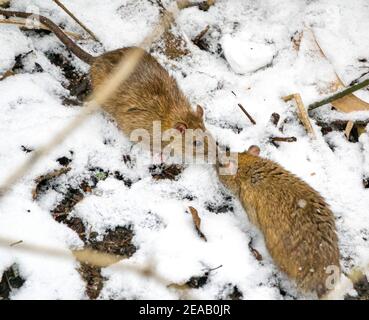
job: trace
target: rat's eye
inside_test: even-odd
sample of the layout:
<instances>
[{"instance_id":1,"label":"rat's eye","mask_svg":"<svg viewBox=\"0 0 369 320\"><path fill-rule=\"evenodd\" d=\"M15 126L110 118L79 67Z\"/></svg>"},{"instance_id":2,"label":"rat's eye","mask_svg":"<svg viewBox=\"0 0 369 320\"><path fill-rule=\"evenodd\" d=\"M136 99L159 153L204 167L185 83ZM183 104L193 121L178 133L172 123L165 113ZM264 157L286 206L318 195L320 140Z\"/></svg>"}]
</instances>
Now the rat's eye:
<instances>
[{"instance_id":1,"label":"rat's eye","mask_svg":"<svg viewBox=\"0 0 369 320\"><path fill-rule=\"evenodd\" d=\"M202 142L199 140L195 140L193 143L194 147L198 147L202 146Z\"/></svg>"}]
</instances>

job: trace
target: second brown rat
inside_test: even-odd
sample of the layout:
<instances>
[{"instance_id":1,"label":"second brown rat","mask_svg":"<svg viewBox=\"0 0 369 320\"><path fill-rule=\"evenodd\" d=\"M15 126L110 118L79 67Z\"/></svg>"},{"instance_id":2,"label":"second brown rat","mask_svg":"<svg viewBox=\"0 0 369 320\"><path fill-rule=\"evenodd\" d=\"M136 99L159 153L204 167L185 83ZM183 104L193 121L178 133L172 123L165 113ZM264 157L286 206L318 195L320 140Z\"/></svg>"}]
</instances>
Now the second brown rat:
<instances>
[{"instance_id":1,"label":"second brown rat","mask_svg":"<svg viewBox=\"0 0 369 320\"><path fill-rule=\"evenodd\" d=\"M153 141L153 121L160 121L162 132L173 128L183 135L187 129L198 129L206 131L203 120L204 111L199 105L194 112L188 100L179 88L176 81L159 63L154 57L142 49L135 47L130 47L114 50L95 57L86 52L74 43L58 26L49 19L43 16L28 13L4 10L0 10L0 15L11 17L29 18L31 16L38 19L51 30L72 53L91 66L89 73L93 90L99 87L109 76L113 70L128 53L133 50L142 50L143 55L135 69L126 81L122 83L112 97L102 105L103 109L112 116L121 130L129 137L135 129L146 129ZM182 151L185 146L184 139L182 139ZM195 147L198 141L194 141Z\"/></svg>"},{"instance_id":2,"label":"second brown rat","mask_svg":"<svg viewBox=\"0 0 369 320\"><path fill-rule=\"evenodd\" d=\"M321 195L301 179L289 172L273 161L259 157L260 149L256 146L251 146L247 152L238 155L238 163L230 161L218 165L218 169L227 168L232 171L235 175L219 175L221 182L238 196L251 222L257 226L263 233L268 251L280 269L297 282L298 286L304 291L311 291L316 292L320 298L328 291L327 284L332 271L336 271L337 281L340 271L338 242L336 233L335 220L333 214Z\"/></svg>"}]
</instances>

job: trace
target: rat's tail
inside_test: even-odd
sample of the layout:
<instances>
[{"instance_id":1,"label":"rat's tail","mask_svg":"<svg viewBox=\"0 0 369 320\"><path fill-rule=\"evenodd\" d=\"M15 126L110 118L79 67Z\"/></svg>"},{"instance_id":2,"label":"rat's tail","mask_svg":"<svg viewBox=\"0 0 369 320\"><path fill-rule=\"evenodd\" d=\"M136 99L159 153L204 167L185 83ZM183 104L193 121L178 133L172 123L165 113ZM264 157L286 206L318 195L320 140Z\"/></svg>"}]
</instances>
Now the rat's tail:
<instances>
[{"instance_id":1,"label":"rat's tail","mask_svg":"<svg viewBox=\"0 0 369 320\"><path fill-rule=\"evenodd\" d=\"M0 9L0 14L8 18L13 17L25 18L26 19L32 16L50 29L68 49L80 59L88 64L92 64L95 58L91 55L85 51L72 41L62 30L62 29L49 19L43 16L35 14L22 12L3 10Z\"/></svg>"}]
</instances>

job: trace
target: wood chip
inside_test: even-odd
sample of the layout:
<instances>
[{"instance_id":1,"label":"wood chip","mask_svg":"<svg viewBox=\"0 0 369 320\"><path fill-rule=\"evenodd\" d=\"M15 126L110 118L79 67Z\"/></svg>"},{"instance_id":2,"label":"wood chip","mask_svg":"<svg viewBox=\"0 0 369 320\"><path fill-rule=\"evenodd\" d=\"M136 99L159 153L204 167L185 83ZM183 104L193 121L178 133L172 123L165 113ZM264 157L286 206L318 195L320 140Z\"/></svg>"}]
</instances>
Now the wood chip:
<instances>
[{"instance_id":1,"label":"wood chip","mask_svg":"<svg viewBox=\"0 0 369 320\"><path fill-rule=\"evenodd\" d=\"M349 140L350 134L354 126L354 122L352 121L348 121L345 129L345 135L347 139L348 140Z\"/></svg>"}]
</instances>

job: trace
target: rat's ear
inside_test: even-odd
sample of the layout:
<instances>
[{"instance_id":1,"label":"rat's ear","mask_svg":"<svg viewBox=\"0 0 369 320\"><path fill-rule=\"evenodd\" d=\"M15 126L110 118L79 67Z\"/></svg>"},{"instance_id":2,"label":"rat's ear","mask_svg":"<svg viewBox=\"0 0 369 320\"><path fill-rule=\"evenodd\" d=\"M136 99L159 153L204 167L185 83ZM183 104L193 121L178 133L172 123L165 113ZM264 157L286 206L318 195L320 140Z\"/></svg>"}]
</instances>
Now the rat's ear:
<instances>
[{"instance_id":1,"label":"rat's ear","mask_svg":"<svg viewBox=\"0 0 369 320\"><path fill-rule=\"evenodd\" d=\"M204 114L204 112L203 108L199 105L197 105L196 114L200 117L202 118Z\"/></svg>"},{"instance_id":2,"label":"rat's ear","mask_svg":"<svg viewBox=\"0 0 369 320\"><path fill-rule=\"evenodd\" d=\"M250 146L247 152L248 153L255 156L259 156L260 152L260 148L258 146L254 145Z\"/></svg>"},{"instance_id":3,"label":"rat's ear","mask_svg":"<svg viewBox=\"0 0 369 320\"><path fill-rule=\"evenodd\" d=\"M184 134L186 129L187 129L187 125L184 123L179 122L181 123L177 123L174 128L180 132L182 134Z\"/></svg>"}]
</instances>

